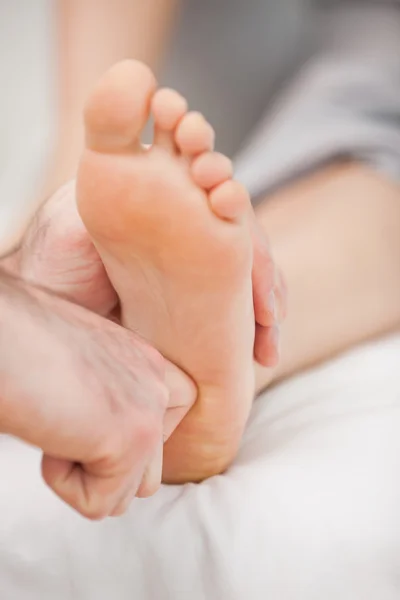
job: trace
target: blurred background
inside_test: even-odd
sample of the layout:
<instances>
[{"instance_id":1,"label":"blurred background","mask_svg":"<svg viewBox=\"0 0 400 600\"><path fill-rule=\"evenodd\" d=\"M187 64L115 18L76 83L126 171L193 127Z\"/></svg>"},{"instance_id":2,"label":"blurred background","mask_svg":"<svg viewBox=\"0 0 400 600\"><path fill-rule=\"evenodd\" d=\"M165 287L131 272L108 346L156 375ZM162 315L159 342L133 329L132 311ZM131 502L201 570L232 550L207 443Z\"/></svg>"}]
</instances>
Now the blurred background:
<instances>
[{"instance_id":1,"label":"blurred background","mask_svg":"<svg viewBox=\"0 0 400 600\"><path fill-rule=\"evenodd\" d=\"M236 159L237 172L255 197L306 171L337 157L352 156L398 174L400 146L399 133L388 120L398 102L394 77L398 78L399 18L396 2L337 0L47 0L14 0L0 5L0 26L1 36L0 71L2 75L0 163L0 243L3 250L13 244L37 205L75 174L82 143L82 109L89 91L100 75L119 59L132 58L143 60L154 69L161 84L175 87L188 98L190 108L203 111L217 131L217 149ZM152 135L149 127L146 140Z\"/></svg>"},{"instance_id":2,"label":"blurred background","mask_svg":"<svg viewBox=\"0 0 400 600\"><path fill-rule=\"evenodd\" d=\"M256 0L183 0L118 0L111 2L104 0L17 0L1 3L1 38L0 69L5 83L1 97L2 129L0 179L0 239L13 240L22 213L30 215L34 206L74 175L82 141L81 115L85 98L96 80L110 65L123 58L139 58L154 68L161 83L176 88L186 95L192 108L203 111L217 131L218 148L232 157L245 141L287 76L303 61L310 50L308 41L310 31L305 2Z\"/></svg>"}]
</instances>

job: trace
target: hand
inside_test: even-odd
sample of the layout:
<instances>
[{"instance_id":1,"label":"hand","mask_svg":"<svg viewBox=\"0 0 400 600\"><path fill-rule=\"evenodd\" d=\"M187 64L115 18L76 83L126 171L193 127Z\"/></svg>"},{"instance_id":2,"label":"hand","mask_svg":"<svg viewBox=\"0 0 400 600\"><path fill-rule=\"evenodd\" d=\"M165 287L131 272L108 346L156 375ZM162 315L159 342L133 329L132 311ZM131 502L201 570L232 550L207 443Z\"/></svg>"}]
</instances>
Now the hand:
<instances>
[{"instance_id":1,"label":"hand","mask_svg":"<svg viewBox=\"0 0 400 600\"><path fill-rule=\"evenodd\" d=\"M64 186L41 207L28 228L18 250L13 254L2 261L3 268L27 282L40 287L98 314L109 317L118 304L118 298L110 282L100 257L87 233L76 208L74 181Z\"/></svg>"},{"instance_id":2,"label":"hand","mask_svg":"<svg viewBox=\"0 0 400 600\"><path fill-rule=\"evenodd\" d=\"M11 271L24 279L60 295L99 314L109 316L118 304L118 298L108 278L102 262L84 227L76 208L74 182L70 182L58 191L40 210L26 233L22 246L17 253L6 261L5 265L10 267ZM266 236L252 213L250 217L251 221L254 252L253 275L253 289L256 326L256 335L254 353L256 361L265 366L275 366L278 360L279 326L286 313L286 289L282 278L274 263Z\"/></svg>"},{"instance_id":3,"label":"hand","mask_svg":"<svg viewBox=\"0 0 400 600\"><path fill-rule=\"evenodd\" d=\"M3 268L25 281L54 293L97 314L110 317L118 306L118 298L109 280L100 258L83 225L75 206L74 182L71 182L59 190L38 212L27 231L18 251L3 261ZM164 417L164 441L168 438L192 406L195 400L194 386L188 384L188 379L171 363L165 360L166 382L170 395L168 407ZM162 459L162 447L158 447L155 455L149 464L138 492L139 497L146 497L155 493L161 483Z\"/></svg>"},{"instance_id":4,"label":"hand","mask_svg":"<svg viewBox=\"0 0 400 600\"><path fill-rule=\"evenodd\" d=\"M256 328L254 348L254 360L263 367L276 367L280 359L280 326L286 317L287 309L287 290L285 281L282 274L273 259L268 240L263 229L252 212L253 262L252 274L254 310L256 319Z\"/></svg>"},{"instance_id":5,"label":"hand","mask_svg":"<svg viewBox=\"0 0 400 600\"><path fill-rule=\"evenodd\" d=\"M174 403L165 384L165 362L159 354L131 332L110 321L91 312L3 275L0 279L0 362L1 380L0 421L1 431L18 437L42 449L44 454L42 468L44 479L59 496L84 516L94 519L121 514L143 485L147 473L147 485L158 486L161 476L161 463L159 472L149 472L148 467L154 456L160 456L165 435L165 412ZM172 378L181 378L179 400L185 399L185 412L196 397L192 384L172 366ZM173 416L166 428L177 425ZM178 423L183 416L178 413ZM183 411L179 405L176 412Z\"/></svg>"}]
</instances>

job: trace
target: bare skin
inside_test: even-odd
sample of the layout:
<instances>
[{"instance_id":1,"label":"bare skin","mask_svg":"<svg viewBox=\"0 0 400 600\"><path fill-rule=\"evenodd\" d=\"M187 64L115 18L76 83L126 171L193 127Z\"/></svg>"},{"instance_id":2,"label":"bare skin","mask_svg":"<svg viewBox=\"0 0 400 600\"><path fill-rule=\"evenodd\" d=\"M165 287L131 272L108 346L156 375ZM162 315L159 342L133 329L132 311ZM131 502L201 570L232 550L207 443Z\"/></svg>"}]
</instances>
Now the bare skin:
<instances>
[{"instance_id":1,"label":"bare skin","mask_svg":"<svg viewBox=\"0 0 400 600\"><path fill-rule=\"evenodd\" d=\"M18 250L2 261L2 267L22 279L52 292L101 315L115 317L118 304L118 297L111 284L99 255L90 238L78 214L75 201L75 184L71 182L59 190L38 212L27 231ZM168 384L175 408L169 408L164 427L165 435L173 434L174 427L178 424L189 408L187 396L180 390L179 381L175 385L169 376ZM258 240L254 245L258 262L256 270L262 275L263 268L272 264L268 247L259 230L255 229ZM264 363L267 358L273 363L276 358L276 341L272 334L271 345L263 343ZM155 491L156 487L145 482L141 492L146 495ZM258 337L268 342L268 335L262 335ZM274 331L274 327L267 330L267 334ZM278 313L280 309L278 301L277 307ZM261 286L266 284L264 279Z\"/></svg>"},{"instance_id":2,"label":"bare skin","mask_svg":"<svg viewBox=\"0 0 400 600\"><path fill-rule=\"evenodd\" d=\"M290 292L288 318L282 327L281 361L275 370L256 367L258 392L275 381L321 361L362 341L396 329L400 326L400 273L398 266L400 251L400 209L398 185L357 164L335 164L294 183L266 198L256 211L259 228L270 236L272 249L284 271ZM74 220L73 192L71 188L63 193L65 200L63 211L49 211L45 237L37 236L35 226L27 233L25 245L5 262L12 271L70 297L77 293L89 296L91 287L81 280L82 273L97 273L98 257L78 219ZM109 284L99 274L98 284L112 294ZM66 236L62 224L71 220L71 235ZM68 260L72 250L79 260ZM79 250L73 243L79 239ZM278 288L279 295L285 291Z\"/></svg>"},{"instance_id":3,"label":"bare skin","mask_svg":"<svg viewBox=\"0 0 400 600\"><path fill-rule=\"evenodd\" d=\"M173 428L186 411L179 405L183 399L187 410L195 398L193 385L171 365L177 395L165 385L166 365L162 357L134 334L115 324L82 308L22 283L1 272L0 281L1 325L0 344L1 386L0 409L0 432L13 435L44 450L42 469L44 480L64 501L88 518L95 519L124 513L134 496L143 490L143 480L157 489L162 471L149 473L149 468L162 445L163 436L171 423L165 423L169 406L172 410L171 419ZM181 381L180 392L176 386L177 381Z\"/></svg>"},{"instance_id":4,"label":"bare skin","mask_svg":"<svg viewBox=\"0 0 400 600\"><path fill-rule=\"evenodd\" d=\"M270 238L274 255L285 275L289 291L288 300L288 317L282 326L280 365L273 371L257 366L257 389L263 389L273 381L284 378L329 358L357 344L398 329L400 325L400 190L399 185L358 163L338 163L325 168L278 191L259 207L257 214L260 225Z\"/></svg>"},{"instance_id":5,"label":"bare skin","mask_svg":"<svg viewBox=\"0 0 400 600\"><path fill-rule=\"evenodd\" d=\"M254 391L253 367L254 321L252 286L252 244L249 217L249 198L242 186L232 180L229 159L212 152L214 134L208 123L197 113L187 113L186 101L173 90L155 91L155 82L151 71L140 63L127 61L112 68L100 81L88 102L85 115L87 146L82 158L77 179L77 198L80 215L97 248L112 283L120 298L122 323L142 336L167 358L188 373L198 386L198 401L164 448L164 480L169 482L196 481L225 469L235 456L252 403ZM155 123L154 143L149 151L140 144L140 134L149 116L150 105Z\"/></svg>"}]
</instances>

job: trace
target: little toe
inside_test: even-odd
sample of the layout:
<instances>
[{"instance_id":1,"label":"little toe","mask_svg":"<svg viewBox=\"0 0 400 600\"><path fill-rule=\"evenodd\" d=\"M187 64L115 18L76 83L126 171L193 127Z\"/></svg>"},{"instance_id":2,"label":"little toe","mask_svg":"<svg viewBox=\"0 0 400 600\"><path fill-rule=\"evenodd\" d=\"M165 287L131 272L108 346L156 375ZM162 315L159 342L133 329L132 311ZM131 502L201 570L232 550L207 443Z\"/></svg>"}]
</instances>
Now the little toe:
<instances>
[{"instance_id":1,"label":"little toe","mask_svg":"<svg viewBox=\"0 0 400 600\"><path fill-rule=\"evenodd\" d=\"M154 139L153 144L172 152L177 149L173 133L179 122L187 111L187 103L186 99L174 90L167 88L163 88L156 92L152 101L152 112L154 119Z\"/></svg>"},{"instance_id":2,"label":"little toe","mask_svg":"<svg viewBox=\"0 0 400 600\"><path fill-rule=\"evenodd\" d=\"M214 214L221 218L229 220L234 220L240 217L248 211L250 206L250 200L249 195L245 187L237 181L233 180L228 180L218 186L209 193L209 201Z\"/></svg>"},{"instance_id":3,"label":"little toe","mask_svg":"<svg viewBox=\"0 0 400 600\"><path fill-rule=\"evenodd\" d=\"M86 105L84 113L87 145L90 149L100 152L121 152L141 149L140 140L140 135L148 119L150 102L156 86L155 78L151 70L143 63L133 60L126 60L119 63L107 71L97 84Z\"/></svg>"},{"instance_id":4,"label":"little toe","mask_svg":"<svg viewBox=\"0 0 400 600\"><path fill-rule=\"evenodd\" d=\"M209 190L231 178L233 174L233 168L231 160L221 153L213 152L207 152L195 158L191 166L191 172L194 182L200 187L206 190Z\"/></svg>"},{"instance_id":5,"label":"little toe","mask_svg":"<svg viewBox=\"0 0 400 600\"><path fill-rule=\"evenodd\" d=\"M189 112L181 121L178 126L175 133L175 140L178 147L182 154L192 156L212 150L214 145L215 133L212 127L206 120L200 112Z\"/></svg>"}]
</instances>

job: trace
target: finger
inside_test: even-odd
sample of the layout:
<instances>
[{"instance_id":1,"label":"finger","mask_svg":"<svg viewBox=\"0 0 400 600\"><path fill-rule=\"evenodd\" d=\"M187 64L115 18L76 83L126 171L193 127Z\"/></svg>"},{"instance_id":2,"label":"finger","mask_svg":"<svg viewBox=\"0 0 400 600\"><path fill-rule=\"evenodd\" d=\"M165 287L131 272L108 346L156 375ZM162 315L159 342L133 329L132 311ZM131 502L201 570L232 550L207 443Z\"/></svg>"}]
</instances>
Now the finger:
<instances>
[{"instance_id":1,"label":"finger","mask_svg":"<svg viewBox=\"0 0 400 600\"><path fill-rule=\"evenodd\" d=\"M155 494L161 486L161 482L163 461L163 451L164 439L161 439L154 455L144 472L144 474L138 490L136 496L140 498L144 498L149 497Z\"/></svg>"},{"instance_id":2,"label":"finger","mask_svg":"<svg viewBox=\"0 0 400 600\"><path fill-rule=\"evenodd\" d=\"M110 512L109 517L116 517L121 516L126 513L137 494L141 484L141 481L137 482L137 477L135 479L129 482L125 489L116 502L114 508ZM142 482L144 476L145 470L142 476Z\"/></svg>"},{"instance_id":3,"label":"finger","mask_svg":"<svg viewBox=\"0 0 400 600\"><path fill-rule=\"evenodd\" d=\"M164 443L166 442L184 418L188 413L192 406L192 405L188 406L171 408L167 409L164 418L163 430L164 434Z\"/></svg>"},{"instance_id":4,"label":"finger","mask_svg":"<svg viewBox=\"0 0 400 600\"><path fill-rule=\"evenodd\" d=\"M165 383L169 392L169 400L167 410L164 416L163 425L164 441L169 438L172 433L189 411L195 402L197 397L197 389L192 380L177 367L168 361L166 361L165 368Z\"/></svg>"},{"instance_id":5,"label":"finger","mask_svg":"<svg viewBox=\"0 0 400 600\"><path fill-rule=\"evenodd\" d=\"M117 504L117 505L114 509L110 514L109 516L112 517L119 517L124 515L129 509L136 495L132 490Z\"/></svg>"},{"instance_id":6,"label":"finger","mask_svg":"<svg viewBox=\"0 0 400 600\"><path fill-rule=\"evenodd\" d=\"M281 271L278 268L276 271L274 292L276 300L277 310L277 319L279 323L283 322L287 315L287 286Z\"/></svg>"},{"instance_id":7,"label":"finger","mask_svg":"<svg viewBox=\"0 0 400 600\"><path fill-rule=\"evenodd\" d=\"M144 498L154 495L158 490L161 484L163 453L163 440L162 438L147 466L144 470L140 481L137 477L129 481L124 491L120 496L114 507L110 513L109 517L116 517L121 516L126 513L135 497Z\"/></svg>"},{"instance_id":8,"label":"finger","mask_svg":"<svg viewBox=\"0 0 400 600\"><path fill-rule=\"evenodd\" d=\"M252 278L253 290L253 298L255 317L256 322L263 326L271 326L274 322L276 317L275 310L275 300L273 292L274 278L274 265L269 246L265 235L254 217L252 224L253 256Z\"/></svg>"},{"instance_id":9,"label":"finger","mask_svg":"<svg viewBox=\"0 0 400 600\"><path fill-rule=\"evenodd\" d=\"M278 365L280 357L279 339L280 335L279 326L265 327L256 324L256 332L254 348L254 359L261 365L267 367L274 367Z\"/></svg>"},{"instance_id":10,"label":"finger","mask_svg":"<svg viewBox=\"0 0 400 600\"><path fill-rule=\"evenodd\" d=\"M44 455L42 462L42 475L48 486L63 500L82 515L92 520L100 520L110 515L118 502L121 494L121 488L126 493L127 480L130 474L121 473L116 476L111 476L102 477L89 473L79 464L64 460L54 458ZM136 479L132 487L138 487L141 479L142 472L136 473Z\"/></svg>"},{"instance_id":11,"label":"finger","mask_svg":"<svg viewBox=\"0 0 400 600\"><path fill-rule=\"evenodd\" d=\"M121 516L126 513L136 495L138 488L138 483L136 479L135 481L131 481L127 484L126 488L123 492L115 502L113 507L110 511L108 517L116 517Z\"/></svg>"}]
</instances>

